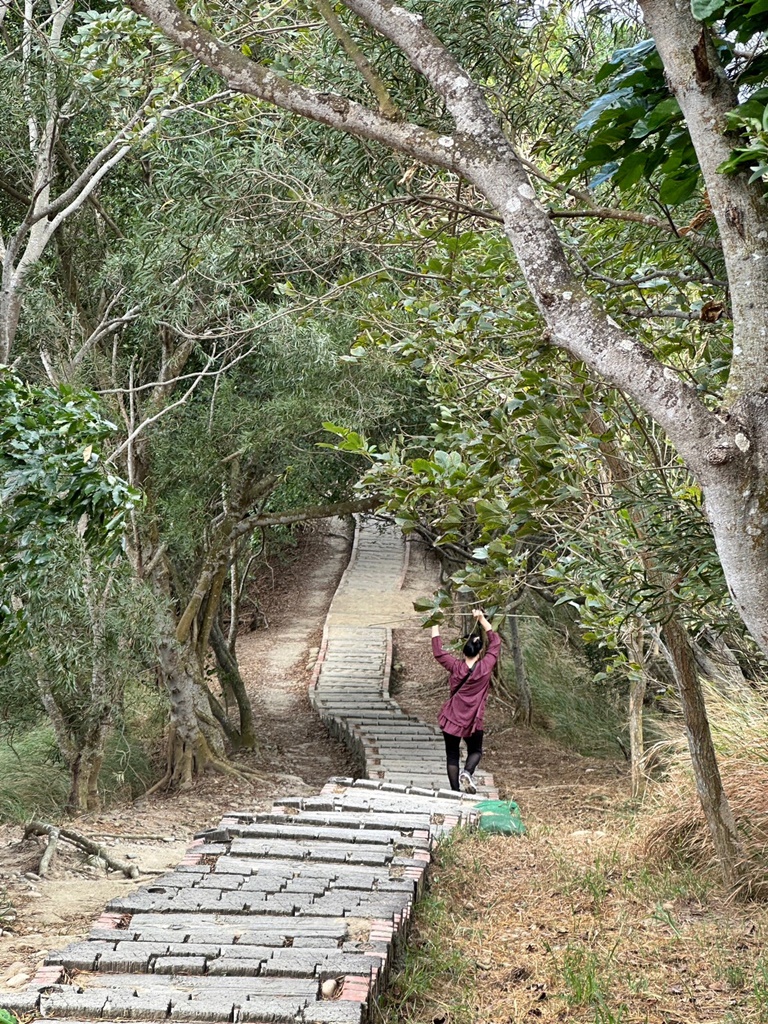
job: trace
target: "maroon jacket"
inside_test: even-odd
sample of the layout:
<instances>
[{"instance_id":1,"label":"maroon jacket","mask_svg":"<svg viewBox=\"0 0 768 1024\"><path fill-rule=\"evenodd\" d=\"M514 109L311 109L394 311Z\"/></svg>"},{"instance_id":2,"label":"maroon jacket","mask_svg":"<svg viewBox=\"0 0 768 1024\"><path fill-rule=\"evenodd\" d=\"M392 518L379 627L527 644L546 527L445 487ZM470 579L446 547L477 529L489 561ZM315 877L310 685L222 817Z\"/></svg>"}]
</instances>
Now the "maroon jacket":
<instances>
[{"instance_id":1,"label":"maroon jacket","mask_svg":"<svg viewBox=\"0 0 768 1024\"><path fill-rule=\"evenodd\" d=\"M472 673L455 697L453 695L469 671L464 658L458 658L443 650L440 636L432 637L432 648L434 657L448 671L451 696L442 707L438 719L438 724L443 731L453 736L466 737L483 728L483 717L493 669L497 661L502 641L496 632L489 630L487 634L488 644L487 653L476 662Z\"/></svg>"}]
</instances>

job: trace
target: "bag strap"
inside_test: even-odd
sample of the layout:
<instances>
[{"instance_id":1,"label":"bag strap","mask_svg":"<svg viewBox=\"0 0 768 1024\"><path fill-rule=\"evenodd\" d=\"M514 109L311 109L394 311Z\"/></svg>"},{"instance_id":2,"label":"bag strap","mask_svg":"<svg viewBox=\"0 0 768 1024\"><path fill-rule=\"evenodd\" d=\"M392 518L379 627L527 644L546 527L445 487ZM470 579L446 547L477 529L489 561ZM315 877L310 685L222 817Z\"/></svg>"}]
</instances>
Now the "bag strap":
<instances>
[{"instance_id":1,"label":"bag strap","mask_svg":"<svg viewBox=\"0 0 768 1024\"><path fill-rule=\"evenodd\" d=\"M452 700L463 686L469 679L473 672L480 659L477 660L471 667L468 672L451 695L450 699Z\"/></svg>"}]
</instances>

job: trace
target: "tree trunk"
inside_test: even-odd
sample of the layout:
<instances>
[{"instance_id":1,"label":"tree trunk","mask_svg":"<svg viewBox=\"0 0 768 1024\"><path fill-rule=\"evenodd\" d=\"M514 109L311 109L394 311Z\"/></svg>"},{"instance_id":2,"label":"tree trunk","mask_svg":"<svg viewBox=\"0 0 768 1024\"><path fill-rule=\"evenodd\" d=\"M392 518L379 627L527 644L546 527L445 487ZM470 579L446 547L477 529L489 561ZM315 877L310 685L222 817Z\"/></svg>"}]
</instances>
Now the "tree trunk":
<instances>
[{"instance_id":1,"label":"tree trunk","mask_svg":"<svg viewBox=\"0 0 768 1024\"><path fill-rule=\"evenodd\" d=\"M632 797L641 797L645 789L646 781L644 766L643 704L647 683L645 673L641 672L630 676L629 709L629 730Z\"/></svg>"},{"instance_id":2,"label":"tree trunk","mask_svg":"<svg viewBox=\"0 0 768 1024\"><path fill-rule=\"evenodd\" d=\"M168 762L169 784L180 789L191 788L195 775L202 772L211 763L224 758L224 744L221 730L211 718L206 689L195 652L191 645L181 645L171 638L164 638L158 646L158 661L171 706L171 727L169 739Z\"/></svg>"},{"instance_id":3,"label":"tree trunk","mask_svg":"<svg viewBox=\"0 0 768 1024\"><path fill-rule=\"evenodd\" d=\"M4 281L0 287L0 364L9 364L11 351L18 326L21 308L21 299L18 289Z\"/></svg>"},{"instance_id":4,"label":"tree trunk","mask_svg":"<svg viewBox=\"0 0 768 1024\"><path fill-rule=\"evenodd\" d=\"M726 454L729 464L708 466L700 475L705 507L719 557L734 606L762 651L768 655L768 483L764 455L768 441L768 397L748 403L744 401L735 406L730 416L744 421L745 433L740 435L745 451L736 458Z\"/></svg>"},{"instance_id":5,"label":"tree trunk","mask_svg":"<svg viewBox=\"0 0 768 1024\"><path fill-rule=\"evenodd\" d=\"M673 616L663 626L663 635L675 669L698 794L708 828L712 837L724 882L728 887L735 888L744 882L744 855L733 814L724 791L709 727L704 699L696 669L695 660L686 632Z\"/></svg>"},{"instance_id":6,"label":"tree trunk","mask_svg":"<svg viewBox=\"0 0 768 1024\"><path fill-rule=\"evenodd\" d=\"M515 673L518 696L518 702L515 714L515 721L520 722L527 727L530 727L532 719L532 696L524 662L518 627L518 616L513 612L507 616L507 632L510 643Z\"/></svg>"},{"instance_id":7,"label":"tree trunk","mask_svg":"<svg viewBox=\"0 0 768 1024\"><path fill-rule=\"evenodd\" d=\"M218 674L224 690L232 694L237 704L239 713L239 735L237 741L239 747L253 749L256 745L256 735L252 707L236 658L232 653L219 625L216 621L212 628L210 639L216 657Z\"/></svg>"},{"instance_id":8,"label":"tree trunk","mask_svg":"<svg viewBox=\"0 0 768 1024\"><path fill-rule=\"evenodd\" d=\"M104 756L103 743L101 749L89 747L79 750L69 767L71 780L69 793L66 805L66 811L72 815L78 815L90 811L98 811L101 806L101 800L98 788L98 783Z\"/></svg>"}]
</instances>

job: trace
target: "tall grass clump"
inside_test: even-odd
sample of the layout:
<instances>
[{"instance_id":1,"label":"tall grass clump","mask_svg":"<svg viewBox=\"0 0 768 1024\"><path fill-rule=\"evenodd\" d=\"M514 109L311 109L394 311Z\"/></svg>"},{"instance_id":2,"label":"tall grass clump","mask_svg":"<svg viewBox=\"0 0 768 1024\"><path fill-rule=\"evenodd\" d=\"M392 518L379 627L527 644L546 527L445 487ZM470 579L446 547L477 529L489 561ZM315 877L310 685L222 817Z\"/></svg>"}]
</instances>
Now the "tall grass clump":
<instances>
[{"instance_id":1,"label":"tall grass clump","mask_svg":"<svg viewBox=\"0 0 768 1024\"><path fill-rule=\"evenodd\" d=\"M44 723L0 739L0 822L23 823L33 818L56 820L63 815L70 787L69 772L58 748L52 728ZM108 740L98 785L105 806L134 799L148 788L162 774L161 751L167 704L163 695L143 685L128 685L123 707L115 710L114 728Z\"/></svg>"},{"instance_id":2,"label":"tall grass clump","mask_svg":"<svg viewBox=\"0 0 768 1024\"><path fill-rule=\"evenodd\" d=\"M613 688L595 682L593 673L556 631L549 628L539 619L525 617L520 620L520 636L533 702L533 725L552 734L559 741L586 756L615 757L620 751L616 737L625 735L627 714L624 697ZM512 681L515 677L510 658L506 660L505 670Z\"/></svg>"},{"instance_id":3,"label":"tall grass clump","mask_svg":"<svg viewBox=\"0 0 768 1024\"><path fill-rule=\"evenodd\" d=\"M768 701L764 695L746 685L729 688L727 693L705 683L704 690L712 734L724 787L736 820L745 855L745 876L749 894L763 898L768 897ZM667 769L665 780L649 790L639 833L645 855L652 864L676 863L717 874L717 862L697 796L687 745L680 734L671 737L666 745Z\"/></svg>"},{"instance_id":4,"label":"tall grass clump","mask_svg":"<svg viewBox=\"0 0 768 1024\"><path fill-rule=\"evenodd\" d=\"M58 816L65 804L69 789L69 777L67 769L60 756L51 727L41 725L9 740L0 740L0 822L22 823L34 817L48 818Z\"/></svg>"}]
</instances>

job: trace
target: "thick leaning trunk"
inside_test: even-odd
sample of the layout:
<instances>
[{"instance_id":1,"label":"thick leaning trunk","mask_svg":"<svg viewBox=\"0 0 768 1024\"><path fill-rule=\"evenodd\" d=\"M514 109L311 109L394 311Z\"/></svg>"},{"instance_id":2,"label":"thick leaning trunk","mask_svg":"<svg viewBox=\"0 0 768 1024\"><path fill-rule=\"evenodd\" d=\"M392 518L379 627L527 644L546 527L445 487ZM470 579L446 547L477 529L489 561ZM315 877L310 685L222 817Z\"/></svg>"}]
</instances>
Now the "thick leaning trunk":
<instances>
[{"instance_id":1,"label":"thick leaning trunk","mask_svg":"<svg viewBox=\"0 0 768 1024\"><path fill-rule=\"evenodd\" d=\"M171 722L168 753L169 784L180 789L190 788L196 775L202 772L212 762L220 761L224 756L224 741L221 729L211 717L207 693L194 649L189 645L182 645L170 638L166 638L158 645L158 661L171 706Z\"/></svg>"},{"instance_id":2,"label":"thick leaning trunk","mask_svg":"<svg viewBox=\"0 0 768 1024\"><path fill-rule=\"evenodd\" d=\"M687 634L675 618L671 617L663 626L663 635L672 660L678 685L698 794L715 849L724 882L733 890L743 884L745 860L735 820L726 796L718 767L694 656Z\"/></svg>"}]
</instances>

